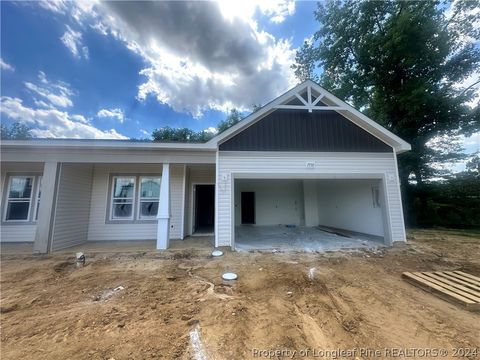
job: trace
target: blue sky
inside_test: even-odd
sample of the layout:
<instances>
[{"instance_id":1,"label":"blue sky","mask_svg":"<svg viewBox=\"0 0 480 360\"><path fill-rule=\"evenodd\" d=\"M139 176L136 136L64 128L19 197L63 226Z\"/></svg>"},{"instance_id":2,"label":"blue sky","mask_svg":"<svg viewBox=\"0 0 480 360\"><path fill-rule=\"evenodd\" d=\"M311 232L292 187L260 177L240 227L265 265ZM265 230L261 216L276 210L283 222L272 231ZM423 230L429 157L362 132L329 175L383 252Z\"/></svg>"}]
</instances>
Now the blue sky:
<instances>
[{"instance_id":1,"label":"blue sky","mask_svg":"<svg viewBox=\"0 0 480 360\"><path fill-rule=\"evenodd\" d=\"M291 0L278 0L163 2L114 2L57 0L45 2L15 2L1 1L1 122L7 124L17 121L28 124L36 137L117 139L136 138L149 138L154 129L166 126L191 128L195 130L213 129L234 107L248 114L254 104L265 104L296 84L291 67L297 48L319 28L313 14L317 2L295 2ZM471 137L461 140L468 154L480 150L480 131ZM479 79L478 72L458 86L465 87ZM447 17L452 10L446 8Z\"/></svg>"},{"instance_id":2,"label":"blue sky","mask_svg":"<svg viewBox=\"0 0 480 360\"><path fill-rule=\"evenodd\" d=\"M37 137L120 138L148 138L153 129L165 126L184 127L201 130L216 126L233 107L248 112L253 104L264 104L296 83L290 68L297 47L318 28L313 15L316 4L312 2L294 2L288 1L231 2L154 3L40 2L1 2L1 66L2 123L20 121L32 127Z\"/></svg>"}]
</instances>

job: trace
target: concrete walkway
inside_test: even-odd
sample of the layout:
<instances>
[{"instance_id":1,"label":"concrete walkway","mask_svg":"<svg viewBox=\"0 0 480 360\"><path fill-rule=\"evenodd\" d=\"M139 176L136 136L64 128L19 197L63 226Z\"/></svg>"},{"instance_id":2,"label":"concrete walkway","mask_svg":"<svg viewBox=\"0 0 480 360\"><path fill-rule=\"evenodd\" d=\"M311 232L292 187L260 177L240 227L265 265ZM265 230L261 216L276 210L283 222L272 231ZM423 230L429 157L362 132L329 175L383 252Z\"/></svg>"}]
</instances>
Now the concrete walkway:
<instances>
[{"instance_id":1,"label":"concrete walkway","mask_svg":"<svg viewBox=\"0 0 480 360\"><path fill-rule=\"evenodd\" d=\"M52 252L55 253L69 253L73 254L77 252L94 253L118 253L141 252L156 252L156 241L152 240L147 241L141 240L136 240L132 241L88 241L80 245L76 245L71 247ZM212 236L197 236L193 237L188 237L183 240L171 240L169 250L206 250L211 251L214 247L214 241ZM0 248L0 254L5 255L28 255L33 254L33 243L1 243Z\"/></svg>"},{"instance_id":2,"label":"concrete walkway","mask_svg":"<svg viewBox=\"0 0 480 360\"><path fill-rule=\"evenodd\" d=\"M156 252L156 241L89 241L83 244L58 251L61 252L73 252L80 251L93 253L110 252L140 252L144 251L149 252ZM170 245L169 250L209 250L214 248L212 237L206 236L198 237L188 237L183 240L170 240Z\"/></svg>"},{"instance_id":3,"label":"concrete walkway","mask_svg":"<svg viewBox=\"0 0 480 360\"><path fill-rule=\"evenodd\" d=\"M0 253L1 255L24 254L33 254L33 242L7 242L5 243L0 243Z\"/></svg>"},{"instance_id":4,"label":"concrete walkway","mask_svg":"<svg viewBox=\"0 0 480 360\"><path fill-rule=\"evenodd\" d=\"M373 249L384 246L383 241L374 237L365 236L357 237L348 237L335 234L325 231L315 227L287 227L283 225L273 226L254 226L245 225L236 227L235 242L235 248L239 251L264 250L293 251L318 252L335 251L343 249Z\"/></svg>"}]
</instances>

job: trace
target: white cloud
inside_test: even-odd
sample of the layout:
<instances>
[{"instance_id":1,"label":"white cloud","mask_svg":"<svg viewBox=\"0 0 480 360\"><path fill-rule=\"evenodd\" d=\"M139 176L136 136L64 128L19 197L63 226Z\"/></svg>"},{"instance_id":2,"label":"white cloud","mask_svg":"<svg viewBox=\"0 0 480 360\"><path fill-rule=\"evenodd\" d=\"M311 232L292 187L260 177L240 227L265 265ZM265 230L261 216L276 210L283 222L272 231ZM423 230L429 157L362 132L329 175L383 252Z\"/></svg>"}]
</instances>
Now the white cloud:
<instances>
[{"instance_id":1,"label":"white cloud","mask_svg":"<svg viewBox=\"0 0 480 360\"><path fill-rule=\"evenodd\" d=\"M38 83L29 82L25 82L25 86L36 96L40 96L42 99L33 98L32 100L35 107L26 106L21 99L13 97L5 96L1 96L0 112L4 115L13 120L25 123L32 127L32 134L37 137L58 138L83 138L106 139L127 139L127 137L119 133L114 129L104 131L97 128L84 116L80 114L72 114L64 110L59 109L73 106L73 102L70 98L74 93L69 84L60 81L54 82L50 81L44 72L40 71L38 75Z\"/></svg>"},{"instance_id":2,"label":"white cloud","mask_svg":"<svg viewBox=\"0 0 480 360\"><path fill-rule=\"evenodd\" d=\"M468 137L463 136L461 137L461 141L465 150L466 154L472 154L480 151L480 131L477 132Z\"/></svg>"},{"instance_id":3,"label":"white cloud","mask_svg":"<svg viewBox=\"0 0 480 360\"><path fill-rule=\"evenodd\" d=\"M209 127L207 128L202 131L216 135L218 132L218 130L214 127Z\"/></svg>"},{"instance_id":4,"label":"white cloud","mask_svg":"<svg viewBox=\"0 0 480 360\"><path fill-rule=\"evenodd\" d=\"M38 1L38 5L43 8L47 10L51 11L55 13L64 14L67 10L67 1L59 0L49 0L47 1Z\"/></svg>"},{"instance_id":5,"label":"white cloud","mask_svg":"<svg viewBox=\"0 0 480 360\"><path fill-rule=\"evenodd\" d=\"M0 58L0 68L3 70L9 71L13 71L16 69L13 66L7 63L2 59L4 58Z\"/></svg>"},{"instance_id":6,"label":"white cloud","mask_svg":"<svg viewBox=\"0 0 480 360\"><path fill-rule=\"evenodd\" d=\"M223 16L228 19L239 18L245 21L252 21L256 11L260 11L260 13L269 18L271 22L280 23L284 21L287 16L292 16L295 12L295 2L292 0L245 0L241 1L222 0L217 1Z\"/></svg>"},{"instance_id":7,"label":"white cloud","mask_svg":"<svg viewBox=\"0 0 480 360\"><path fill-rule=\"evenodd\" d=\"M226 112L230 109L248 110L254 104L264 104L297 83L290 67L294 60L295 52L289 40L275 38L272 34L260 29L255 17L260 14L277 23L294 13L295 5L292 0L276 1L248 1L202 2L88 2L88 8L83 1L68 3L70 14L80 26L96 30L101 34L113 37L123 42L128 49L143 57L147 65L140 73L144 78L138 89L138 99L143 100L150 96L178 111L200 116L208 109L215 109ZM70 36L69 47L73 47L80 35ZM79 54L78 45L75 53Z\"/></svg>"},{"instance_id":8,"label":"white cloud","mask_svg":"<svg viewBox=\"0 0 480 360\"><path fill-rule=\"evenodd\" d=\"M141 75L146 76L146 81L139 86L138 98L143 100L152 95L160 102L167 104L177 111L188 112L197 117L209 108L226 112L234 107L245 111L255 103L265 103L290 87L296 82L290 68L294 55L290 42L277 40L271 35L262 31L258 31L256 23L239 18L230 20L221 17L219 8L213 3L190 3L186 4L168 3L159 8L147 9L137 8L138 15L142 17L142 25L136 27L137 21L130 9L119 6L113 8L118 12L116 19L123 19L123 23L111 24L127 43L129 48L143 56L151 66L141 71ZM165 17L187 21L192 25L183 27L180 23L172 28L159 24L158 20L165 13Z\"/></svg>"},{"instance_id":9,"label":"white cloud","mask_svg":"<svg viewBox=\"0 0 480 360\"><path fill-rule=\"evenodd\" d=\"M70 88L69 84L62 82L50 82L47 78L44 72L40 71L38 77L41 85L37 85L31 82L24 82L25 87L35 94L43 98L43 100L34 99L37 106L46 107L70 107L74 104L71 99L73 92Z\"/></svg>"},{"instance_id":10,"label":"white cloud","mask_svg":"<svg viewBox=\"0 0 480 360\"><path fill-rule=\"evenodd\" d=\"M427 144L430 147L436 150L443 150L443 142L447 141L451 144L457 144L463 149L462 153L469 155L480 152L480 131L479 131L467 137L462 135L455 137L439 137L431 139ZM460 172L465 170L468 159L463 159L465 160L452 161L441 163L437 163L433 164L434 168L451 171L455 173Z\"/></svg>"},{"instance_id":11,"label":"white cloud","mask_svg":"<svg viewBox=\"0 0 480 360\"><path fill-rule=\"evenodd\" d=\"M98 111L97 116L97 117L102 118L111 118L115 119L121 123L123 123L125 119L125 118L124 114L122 110L118 108L114 108L116 109L102 109Z\"/></svg>"},{"instance_id":12,"label":"white cloud","mask_svg":"<svg viewBox=\"0 0 480 360\"><path fill-rule=\"evenodd\" d=\"M82 138L105 139L126 139L128 138L120 134L114 129L103 131L90 124L84 116L75 114L73 115L67 112L52 108L45 109L39 108L36 109L25 106L21 99L6 96L2 96L0 112L13 120L22 122L34 127L31 134L38 137L53 138Z\"/></svg>"},{"instance_id":13,"label":"white cloud","mask_svg":"<svg viewBox=\"0 0 480 360\"><path fill-rule=\"evenodd\" d=\"M477 106L479 104L480 100L480 71L478 71L473 73L468 77L461 82L455 85L459 89L469 89L473 90L473 96L471 100L467 103L466 104L471 107L473 108Z\"/></svg>"},{"instance_id":14,"label":"white cloud","mask_svg":"<svg viewBox=\"0 0 480 360\"><path fill-rule=\"evenodd\" d=\"M138 130L144 135L148 137L151 137L151 132L149 132L143 129Z\"/></svg>"},{"instance_id":15,"label":"white cloud","mask_svg":"<svg viewBox=\"0 0 480 360\"><path fill-rule=\"evenodd\" d=\"M67 25L66 27L67 29L61 38L61 40L64 44L76 58L82 58L89 59L89 52L88 47L83 45L82 40L82 36L81 32L75 31Z\"/></svg>"}]
</instances>

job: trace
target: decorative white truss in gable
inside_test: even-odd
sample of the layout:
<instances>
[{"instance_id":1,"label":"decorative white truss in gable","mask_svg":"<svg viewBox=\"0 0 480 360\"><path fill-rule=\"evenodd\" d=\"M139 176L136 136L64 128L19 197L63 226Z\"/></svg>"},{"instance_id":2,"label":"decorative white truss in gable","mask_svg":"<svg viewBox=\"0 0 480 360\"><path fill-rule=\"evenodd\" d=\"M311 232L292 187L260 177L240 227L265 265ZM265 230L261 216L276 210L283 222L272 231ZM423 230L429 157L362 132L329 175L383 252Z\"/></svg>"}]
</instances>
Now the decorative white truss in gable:
<instances>
[{"instance_id":1,"label":"decorative white truss in gable","mask_svg":"<svg viewBox=\"0 0 480 360\"><path fill-rule=\"evenodd\" d=\"M313 88L310 84L304 87L295 92L286 100L278 104L273 106L273 108L280 109L305 109L311 112L314 110L333 110L337 111L342 110L347 110L347 108L337 103L334 99L330 98L326 92L317 88Z\"/></svg>"},{"instance_id":2,"label":"decorative white truss in gable","mask_svg":"<svg viewBox=\"0 0 480 360\"><path fill-rule=\"evenodd\" d=\"M277 109L291 109L308 110L309 112L327 110L331 110L336 111L349 120L391 146L399 153L410 150L412 146L362 113L323 88L311 80L306 80L273 100L235 125L214 137L205 144L208 146L216 146L239 133L244 129L258 121Z\"/></svg>"}]
</instances>

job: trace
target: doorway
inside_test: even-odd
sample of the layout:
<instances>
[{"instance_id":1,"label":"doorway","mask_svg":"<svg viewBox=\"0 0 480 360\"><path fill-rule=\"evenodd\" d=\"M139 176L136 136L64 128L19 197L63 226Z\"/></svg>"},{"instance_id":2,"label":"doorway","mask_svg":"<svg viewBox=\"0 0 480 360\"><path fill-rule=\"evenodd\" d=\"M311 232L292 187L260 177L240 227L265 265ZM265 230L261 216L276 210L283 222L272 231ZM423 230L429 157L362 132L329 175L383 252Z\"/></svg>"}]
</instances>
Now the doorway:
<instances>
[{"instance_id":1,"label":"doorway","mask_svg":"<svg viewBox=\"0 0 480 360\"><path fill-rule=\"evenodd\" d=\"M210 234L214 232L215 206L215 185L209 185L195 185L195 210L194 233L199 234Z\"/></svg>"},{"instance_id":2,"label":"doorway","mask_svg":"<svg viewBox=\"0 0 480 360\"><path fill-rule=\"evenodd\" d=\"M241 220L242 224L255 224L255 193L253 192L242 192L241 195Z\"/></svg>"}]
</instances>

